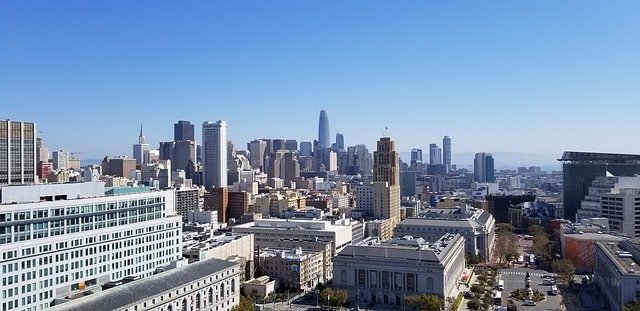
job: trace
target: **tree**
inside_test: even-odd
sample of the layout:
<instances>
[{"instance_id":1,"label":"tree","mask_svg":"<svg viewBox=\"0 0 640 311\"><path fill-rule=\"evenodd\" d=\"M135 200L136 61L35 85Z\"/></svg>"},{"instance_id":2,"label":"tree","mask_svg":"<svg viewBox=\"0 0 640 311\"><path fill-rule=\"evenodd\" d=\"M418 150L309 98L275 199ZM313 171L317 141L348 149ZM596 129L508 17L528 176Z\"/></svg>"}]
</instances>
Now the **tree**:
<instances>
[{"instance_id":1,"label":"tree","mask_svg":"<svg viewBox=\"0 0 640 311\"><path fill-rule=\"evenodd\" d=\"M519 255L518 243L518 239L516 235L512 232L507 230L501 230L496 234L495 253L499 255L500 262L503 262L503 259L508 262L512 260Z\"/></svg>"},{"instance_id":2,"label":"tree","mask_svg":"<svg viewBox=\"0 0 640 311\"><path fill-rule=\"evenodd\" d=\"M575 268L571 261L564 259L558 259L553 262L551 266L553 271L558 274L559 281L568 283L573 281L573 276L575 272Z\"/></svg>"},{"instance_id":3,"label":"tree","mask_svg":"<svg viewBox=\"0 0 640 311\"><path fill-rule=\"evenodd\" d=\"M479 299L475 298L474 298L467 302L467 308L471 310L479 310L480 308L480 303Z\"/></svg>"},{"instance_id":4,"label":"tree","mask_svg":"<svg viewBox=\"0 0 640 311\"><path fill-rule=\"evenodd\" d=\"M348 293L344 290L335 290L335 291L328 287L327 287L320 294L323 301L330 306L341 306L345 304L347 300L348 296Z\"/></svg>"},{"instance_id":5,"label":"tree","mask_svg":"<svg viewBox=\"0 0 640 311\"><path fill-rule=\"evenodd\" d=\"M482 295L485 291L484 287L478 284L473 284L470 289L474 294L474 295L478 296Z\"/></svg>"},{"instance_id":6,"label":"tree","mask_svg":"<svg viewBox=\"0 0 640 311\"><path fill-rule=\"evenodd\" d=\"M253 311L254 309L254 301L252 298L245 296L241 295L239 304L232 309L232 311Z\"/></svg>"},{"instance_id":7,"label":"tree","mask_svg":"<svg viewBox=\"0 0 640 311\"><path fill-rule=\"evenodd\" d=\"M497 232L504 231L514 232L515 229L514 226L509 223L498 223L497 225L496 223L496 227L495 231Z\"/></svg>"},{"instance_id":8,"label":"tree","mask_svg":"<svg viewBox=\"0 0 640 311\"><path fill-rule=\"evenodd\" d=\"M533 252L536 256L538 260L548 263L553 259L553 255L554 243L551 242L547 234L541 226L533 225L528 228L532 234L533 238Z\"/></svg>"},{"instance_id":9,"label":"tree","mask_svg":"<svg viewBox=\"0 0 640 311\"><path fill-rule=\"evenodd\" d=\"M635 300L629 302L624 305L622 311L640 311L640 301L639 299L635 299Z\"/></svg>"},{"instance_id":10,"label":"tree","mask_svg":"<svg viewBox=\"0 0 640 311\"><path fill-rule=\"evenodd\" d=\"M410 295L405 297L405 305L408 309L413 310L439 311L443 306L443 302L438 296L432 295L420 294L422 295Z\"/></svg>"},{"instance_id":11,"label":"tree","mask_svg":"<svg viewBox=\"0 0 640 311\"><path fill-rule=\"evenodd\" d=\"M480 263L480 256L477 254L471 253L467 253L466 258L465 256L466 262L466 266L468 267Z\"/></svg>"}]
</instances>

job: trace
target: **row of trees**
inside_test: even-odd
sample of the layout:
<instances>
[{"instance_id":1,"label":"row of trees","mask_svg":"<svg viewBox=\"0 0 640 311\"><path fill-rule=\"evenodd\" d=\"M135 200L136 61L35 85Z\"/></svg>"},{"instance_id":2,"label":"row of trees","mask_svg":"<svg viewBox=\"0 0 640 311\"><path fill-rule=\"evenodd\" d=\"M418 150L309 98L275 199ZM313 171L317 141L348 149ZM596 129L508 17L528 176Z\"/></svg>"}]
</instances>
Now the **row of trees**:
<instances>
[{"instance_id":1,"label":"row of trees","mask_svg":"<svg viewBox=\"0 0 640 311\"><path fill-rule=\"evenodd\" d=\"M572 262L566 259L559 259L554 256L558 242L550 239L546 231L541 227L537 225L530 225L529 231L533 238L533 252L536 256L537 259L544 267L549 268L555 273L557 273L557 281L564 283L569 283L573 281L573 276L575 272L575 268Z\"/></svg>"}]
</instances>

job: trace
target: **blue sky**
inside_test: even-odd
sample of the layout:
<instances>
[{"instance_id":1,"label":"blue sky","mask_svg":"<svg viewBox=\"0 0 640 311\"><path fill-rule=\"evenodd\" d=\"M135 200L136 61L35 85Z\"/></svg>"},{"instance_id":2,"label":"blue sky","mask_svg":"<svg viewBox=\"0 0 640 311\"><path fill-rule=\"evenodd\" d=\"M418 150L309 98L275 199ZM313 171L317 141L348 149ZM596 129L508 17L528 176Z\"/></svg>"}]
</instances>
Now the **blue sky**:
<instances>
[{"instance_id":1,"label":"blue sky","mask_svg":"<svg viewBox=\"0 0 640 311\"><path fill-rule=\"evenodd\" d=\"M195 123L197 133L203 121L223 119L229 123L229 138L239 147L258 137L315 139L320 109L328 110L332 137L336 131L344 132L346 145L365 143L372 147L386 126L402 152L415 147L426 149L430 142L441 144L442 135L452 135L454 152L508 151L562 154L563 149L639 153L640 113L640 2L634 1L187 1L0 1L0 117L36 122L49 148L84 152L87 158L129 154L142 122L150 144L173 139L172 124L182 119Z\"/></svg>"}]
</instances>

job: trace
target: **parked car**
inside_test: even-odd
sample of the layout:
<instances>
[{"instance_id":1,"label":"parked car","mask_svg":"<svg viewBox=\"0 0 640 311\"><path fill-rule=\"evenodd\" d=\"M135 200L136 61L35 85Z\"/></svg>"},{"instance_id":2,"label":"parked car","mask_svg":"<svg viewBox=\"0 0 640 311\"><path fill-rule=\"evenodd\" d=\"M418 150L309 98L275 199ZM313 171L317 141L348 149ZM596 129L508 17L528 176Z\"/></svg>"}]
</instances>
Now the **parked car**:
<instances>
[{"instance_id":1,"label":"parked car","mask_svg":"<svg viewBox=\"0 0 640 311\"><path fill-rule=\"evenodd\" d=\"M525 306L536 306L536 303L534 301L530 300L525 300L523 304Z\"/></svg>"},{"instance_id":2,"label":"parked car","mask_svg":"<svg viewBox=\"0 0 640 311\"><path fill-rule=\"evenodd\" d=\"M468 291L464 293L464 298L468 299L472 299L474 297L474 293L470 291Z\"/></svg>"},{"instance_id":3,"label":"parked car","mask_svg":"<svg viewBox=\"0 0 640 311\"><path fill-rule=\"evenodd\" d=\"M555 285L555 281L552 279L543 279L543 281L542 285Z\"/></svg>"}]
</instances>

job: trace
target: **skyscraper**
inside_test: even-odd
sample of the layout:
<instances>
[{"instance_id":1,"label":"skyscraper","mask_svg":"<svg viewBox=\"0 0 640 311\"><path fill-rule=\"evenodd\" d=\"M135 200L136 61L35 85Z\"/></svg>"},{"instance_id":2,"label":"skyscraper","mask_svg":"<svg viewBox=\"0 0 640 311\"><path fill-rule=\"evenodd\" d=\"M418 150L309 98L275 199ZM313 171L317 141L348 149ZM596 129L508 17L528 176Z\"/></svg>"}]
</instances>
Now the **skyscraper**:
<instances>
[{"instance_id":1,"label":"skyscraper","mask_svg":"<svg viewBox=\"0 0 640 311\"><path fill-rule=\"evenodd\" d=\"M474 167L474 180L478 182L495 182L495 175L494 160L492 154L483 152L475 154Z\"/></svg>"},{"instance_id":2,"label":"skyscraper","mask_svg":"<svg viewBox=\"0 0 640 311\"><path fill-rule=\"evenodd\" d=\"M345 148L344 139L344 135L341 133L336 133L336 138L334 148L337 151L346 149Z\"/></svg>"},{"instance_id":3,"label":"skyscraper","mask_svg":"<svg viewBox=\"0 0 640 311\"><path fill-rule=\"evenodd\" d=\"M265 154L266 148L266 141L257 139L249 142L247 148L248 146L251 167L254 169L259 169L263 172L265 172L264 161Z\"/></svg>"},{"instance_id":4,"label":"skyscraper","mask_svg":"<svg viewBox=\"0 0 640 311\"><path fill-rule=\"evenodd\" d=\"M174 141L195 141L194 129L194 125L187 121L186 121L181 120L174 124Z\"/></svg>"},{"instance_id":5,"label":"skyscraper","mask_svg":"<svg viewBox=\"0 0 640 311\"><path fill-rule=\"evenodd\" d=\"M54 151L52 156L53 168L55 170L67 170L68 168L69 161L70 155L69 157L69 152L62 150L56 150L58 151Z\"/></svg>"},{"instance_id":6,"label":"skyscraper","mask_svg":"<svg viewBox=\"0 0 640 311\"><path fill-rule=\"evenodd\" d=\"M203 183L206 189L225 187L227 186L227 122L220 120L216 122L207 121L203 123L202 128L203 169Z\"/></svg>"},{"instance_id":7,"label":"skyscraper","mask_svg":"<svg viewBox=\"0 0 640 311\"><path fill-rule=\"evenodd\" d=\"M399 174L400 170L399 159L399 155L395 149L395 142L388 137L382 137L377 143L377 149L374 153L374 165L373 182L388 182L390 186L393 185L399 185Z\"/></svg>"},{"instance_id":8,"label":"skyscraper","mask_svg":"<svg viewBox=\"0 0 640 311\"><path fill-rule=\"evenodd\" d=\"M27 122L19 122L7 120L0 120L0 185L36 183L36 127L35 123Z\"/></svg>"},{"instance_id":9,"label":"skyscraper","mask_svg":"<svg viewBox=\"0 0 640 311\"><path fill-rule=\"evenodd\" d=\"M446 167L447 173L451 170L451 140L450 136L444 136L443 141L443 163Z\"/></svg>"},{"instance_id":10,"label":"skyscraper","mask_svg":"<svg viewBox=\"0 0 640 311\"><path fill-rule=\"evenodd\" d=\"M304 141L300 143L300 155L303 156L311 156L312 154L312 143L310 142L304 142Z\"/></svg>"},{"instance_id":11,"label":"skyscraper","mask_svg":"<svg viewBox=\"0 0 640 311\"><path fill-rule=\"evenodd\" d=\"M558 161L562 162L563 182L564 215L565 219L574 221L582 199L588 194L587 190L595 178L599 176L606 176L607 171L616 176L633 176L640 173L640 155L632 154L616 154L566 151Z\"/></svg>"},{"instance_id":12,"label":"skyscraper","mask_svg":"<svg viewBox=\"0 0 640 311\"><path fill-rule=\"evenodd\" d=\"M429 145L429 153L430 159L429 164L434 165L438 164L442 164L442 154L441 149L435 144L433 143Z\"/></svg>"},{"instance_id":13,"label":"skyscraper","mask_svg":"<svg viewBox=\"0 0 640 311\"><path fill-rule=\"evenodd\" d=\"M325 110L321 110L319 118L318 137L318 143L319 147L323 149L326 148L330 148L331 146L330 140L329 121L327 113Z\"/></svg>"},{"instance_id":14,"label":"skyscraper","mask_svg":"<svg viewBox=\"0 0 640 311\"><path fill-rule=\"evenodd\" d=\"M399 155L395 149L395 142L388 137L383 137L377 143L377 149L374 153L373 189L374 203L373 217L390 219L392 227L399 223L401 218L400 214L400 174Z\"/></svg>"},{"instance_id":15,"label":"skyscraper","mask_svg":"<svg viewBox=\"0 0 640 311\"><path fill-rule=\"evenodd\" d=\"M422 161L422 149L419 149L415 148L411 150L411 163L423 162Z\"/></svg>"},{"instance_id":16,"label":"skyscraper","mask_svg":"<svg viewBox=\"0 0 640 311\"><path fill-rule=\"evenodd\" d=\"M139 138L138 140L138 144L134 144L133 147L133 157L136 161L136 164L141 164L145 163L144 158L145 151L146 152L148 152L149 148L149 144L146 143L146 139L143 134L143 128L141 123Z\"/></svg>"}]
</instances>

